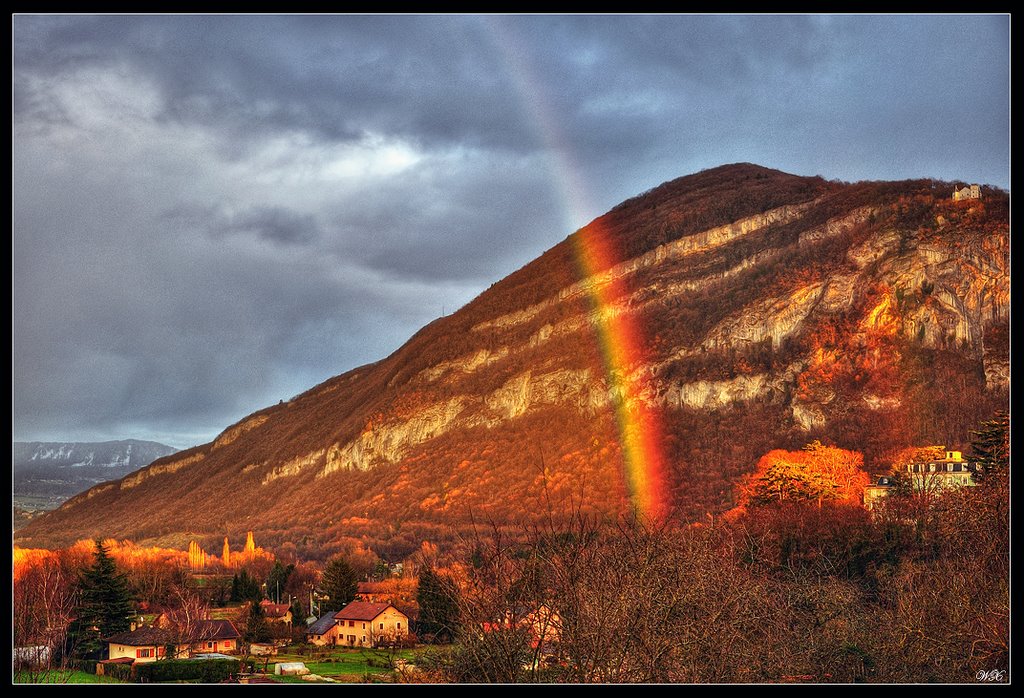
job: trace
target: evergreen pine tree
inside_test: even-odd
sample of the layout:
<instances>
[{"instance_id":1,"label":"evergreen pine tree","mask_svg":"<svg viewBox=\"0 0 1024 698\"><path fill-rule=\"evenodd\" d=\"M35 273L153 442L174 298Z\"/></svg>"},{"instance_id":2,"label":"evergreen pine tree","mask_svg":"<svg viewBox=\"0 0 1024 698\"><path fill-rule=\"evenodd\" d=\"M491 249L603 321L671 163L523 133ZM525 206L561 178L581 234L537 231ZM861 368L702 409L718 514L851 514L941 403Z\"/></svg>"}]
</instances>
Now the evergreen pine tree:
<instances>
[{"instance_id":1,"label":"evergreen pine tree","mask_svg":"<svg viewBox=\"0 0 1024 698\"><path fill-rule=\"evenodd\" d=\"M95 540L94 564L83 572L79 580L79 600L76 612L76 619L69 630L71 649L76 656L88 658L99 658L105 655L106 647L104 640L112 635L130 630L132 620L135 614L134 603L126 576L117 570L117 566L100 540Z\"/></svg>"},{"instance_id":2,"label":"evergreen pine tree","mask_svg":"<svg viewBox=\"0 0 1024 698\"><path fill-rule=\"evenodd\" d=\"M290 609L292 616L292 626L298 628L305 628L307 624L306 621L306 617L302 606L299 600L295 599L292 603Z\"/></svg>"},{"instance_id":3,"label":"evergreen pine tree","mask_svg":"<svg viewBox=\"0 0 1024 698\"><path fill-rule=\"evenodd\" d=\"M431 637L437 641L452 641L457 626L458 615L457 591L454 584L446 577L437 573L429 567L424 567L420 573L417 594L417 601L420 608L420 615L418 623L418 633L424 637Z\"/></svg>"},{"instance_id":4,"label":"evergreen pine tree","mask_svg":"<svg viewBox=\"0 0 1024 698\"><path fill-rule=\"evenodd\" d=\"M973 433L974 438L971 445L975 457L981 462L984 474L996 472L1005 472L1009 467L1009 414L999 411L992 420L982 422L978 430Z\"/></svg>"},{"instance_id":5,"label":"evergreen pine tree","mask_svg":"<svg viewBox=\"0 0 1024 698\"><path fill-rule=\"evenodd\" d=\"M232 579L230 600L235 602L250 601L259 601L263 599L263 594L259 582L248 574L247 570L242 570L240 574L235 574Z\"/></svg>"},{"instance_id":6,"label":"evergreen pine tree","mask_svg":"<svg viewBox=\"0 0 1024 698\"><path fill-rule=\"evenodd\" d=\"M320 591L329 597L321 606L322 612L339 611L354 599L358 586L357 574L343 556L335 556L328 561L321 578Z\"/></svg>"},{"instance_id":7,"label":"evergreen pine tree","mask_svg":"<svg viewBox=\"0 0 1024 698\"><path fill-rule=\"evenodd\" d=\"M251 643L256 642L268 642L271 638L271 634L269 626L266 620L265 614L259 601L254 600L249 603L249 609L245 624L245 630L243 634L243 639L247 642Z\"/></svg>"},{"instance_id":8,"label":"evergreen pine tree","mask_svg":"<svg viewBox=\"0 0 1024 698\"><path fill-rule=\"evenodd\" d=\"M295 564L284 565L277 559L269 574L266 583L267 593L268 597L272 598L277 603L281 603L281 592L286 586L289 577L295 569Z\"/></svg>"}]
</instances>

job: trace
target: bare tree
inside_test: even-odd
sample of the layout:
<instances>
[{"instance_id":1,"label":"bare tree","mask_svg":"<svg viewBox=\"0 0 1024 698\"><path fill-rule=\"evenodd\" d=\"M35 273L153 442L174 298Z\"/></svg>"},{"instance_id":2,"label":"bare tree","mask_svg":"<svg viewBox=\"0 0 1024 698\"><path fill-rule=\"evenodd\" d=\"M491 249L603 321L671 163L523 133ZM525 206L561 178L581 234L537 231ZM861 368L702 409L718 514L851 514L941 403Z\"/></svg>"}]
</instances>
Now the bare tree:
<instances>
[{"instance_id":1,"label":"bare tree","mask_svg":"<svg viewBox=\"0 0 1024 698\"><path fill-rule=\"evenodd\" d=\"M209 618L209 609L196 591L186 584L173 584L168 593L168 604L161 617L161 626L169 632L170 639L167 648L167 656L171 657L181 652L188 653L190 647L199 637L200 622Z\"/></svg>"},{"instance_id":2,"label":"bare tree","mask_svg":"<svg viewBox=\"0 0 1024 698\"><path fill-rule=\"evenodd\" d=\"M30 672L30 680L39 679L38 673L65 666L65 650L68 628L73 619L76 602L76 571L58 552L26 563L16 571L13 582L13 638L15 647L31 648L22 664L24 669Z\"/></svg>"}]
</instances>

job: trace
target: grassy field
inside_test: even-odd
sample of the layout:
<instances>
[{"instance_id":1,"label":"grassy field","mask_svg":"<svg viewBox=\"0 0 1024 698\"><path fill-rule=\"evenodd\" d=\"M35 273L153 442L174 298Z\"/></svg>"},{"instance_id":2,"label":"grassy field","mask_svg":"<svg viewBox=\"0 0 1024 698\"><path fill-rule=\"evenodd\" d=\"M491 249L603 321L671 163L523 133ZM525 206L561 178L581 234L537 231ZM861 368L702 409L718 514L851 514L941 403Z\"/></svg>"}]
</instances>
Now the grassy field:
<instances>
[{"instance_id":1,"label":"grassy field","mask_svg":"<svg viewBox=\"0 0 1024 698\"><path fill-rule=\"evenodd\" d=\"M267 668L268 675L273 673L274 663L291 662L303 662L312 673L341 682L352 682L361 681L377 676L383 679L391 673L386 667L372 666L371 662L379 664L385 657L384 651L333 648L326 650L318 651L313 655L301 655L296 652L296 646L288 647L278 655L270 658ZM286 683L308 683L299 677L291 676L275 676L274 679ZM397 658L408 660L413 659L419 650L401 650L396 653Z\"/></svg>"},{"instance_id":2,"label":"grassy field","mask_svg":"<svg viewBox=\"0 0 1024 698\"><path fill-rule=\"evenodd\" d=\"M77 670L53 670L46 672L14 672L14 683L28 684L74 684L97 683L124 683L120 680L106 676L98 676Z\"/></svg>"},{"instance_id":3,"label":"grassy field","mask_svg":"<svg viewBox=\"0 0 1024 698\"><path fill-rule=\"evenodd\" d=\"M216 620L226 620L237 621L244 611L244 606L240 604L218 608L211 608L209 618Z\"/></svg>"},{"instance_id":4,"label":"grassy field","mask_svg":"<svg viewBox=\"0 0 1024 698\"><path fill-rule=\"evenodd\" d=\"M297 676L277 676L273 674L275 664L285 662L303 662L311 673L341 682L386 681L392 672L387 667L370 665L383 663L388 655L384 650L330 648L318 650L313 654L299 654L297 645L285 648L277 655L269 658L267 665L267 676L280 683L310 683ZM123 683L119 680L106 676L99 676L76 670L53 670L45 673L14 673L14 683L34 684ZM422 649L398 650L393 657L412 661ZM263 666L257 657L257 669Z\"/></svg>"}]
</instances>

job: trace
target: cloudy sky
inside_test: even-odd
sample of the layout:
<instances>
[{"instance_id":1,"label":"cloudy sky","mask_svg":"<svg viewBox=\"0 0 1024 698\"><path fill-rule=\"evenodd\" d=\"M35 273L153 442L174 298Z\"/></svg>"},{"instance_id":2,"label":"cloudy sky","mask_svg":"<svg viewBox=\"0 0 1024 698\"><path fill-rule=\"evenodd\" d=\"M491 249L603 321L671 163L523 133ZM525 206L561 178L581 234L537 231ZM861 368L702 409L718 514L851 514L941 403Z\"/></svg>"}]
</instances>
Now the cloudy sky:
<instances>
[{"instance_id":1,"label":"cloudy sky","mask_svg":"<svg viewBox=\"0 0 1024 698\"><path fill-rule=\"evenodd\" d=\"M844 180L928 177L1009 186L1009 20L1006 16L938 17L426 17L30 16L13 16L13 428L15 440L89 440L148 437L181 448L205 441L242 416L393 351L423 324L458 307L616 203L667 180L724 163L750 161L791 172Z\"/></svg>"}]
</instances>

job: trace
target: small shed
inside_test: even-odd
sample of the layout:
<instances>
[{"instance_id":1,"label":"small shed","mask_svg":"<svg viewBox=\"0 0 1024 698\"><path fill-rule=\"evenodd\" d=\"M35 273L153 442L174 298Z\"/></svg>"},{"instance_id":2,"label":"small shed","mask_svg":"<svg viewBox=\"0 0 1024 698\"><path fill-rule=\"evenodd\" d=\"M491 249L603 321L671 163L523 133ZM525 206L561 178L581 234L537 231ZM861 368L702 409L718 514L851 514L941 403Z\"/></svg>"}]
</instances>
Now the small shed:
<instances>
[{"instance_id":1,"label":"small shed","mask_svg":"<svg viewBox=\"0 0 1024 698\"><path fill-rule=\"evenodd\" d=\"M275 675L287 675L302 676L310 673L310 671L303 662L283 662L275 664L275 668L274 671Z\"/></svg>"},{"instance_id":2,"label":"small shed","mask_svg":"<svg viewBox=\"0 0 1024 698\"><path fill-rule=\"evenodd\" d=\"M272 643L250 643L250 653L255 656L273 656L278 654L278 648L276 644Z\"/></svg>"}]
</instances>

